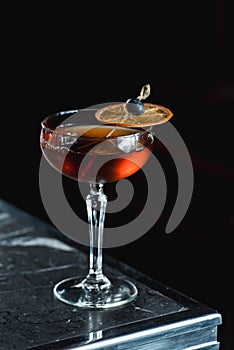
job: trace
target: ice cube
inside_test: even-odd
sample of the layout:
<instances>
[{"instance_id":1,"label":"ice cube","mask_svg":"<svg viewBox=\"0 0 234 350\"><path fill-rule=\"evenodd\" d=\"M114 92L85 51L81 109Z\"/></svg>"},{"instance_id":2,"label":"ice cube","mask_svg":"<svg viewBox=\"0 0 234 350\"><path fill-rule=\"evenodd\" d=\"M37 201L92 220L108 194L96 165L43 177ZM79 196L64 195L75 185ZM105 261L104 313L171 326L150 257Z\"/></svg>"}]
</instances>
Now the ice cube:
<instances>
[{"instance_id":1,"label":"ice cube","mask_svg":"<svg viewBox=\"0 0 234 350\"><path fill-rule=\"evenodd\" d=\"M60 146L65 148L70 149L70 148L77 140L77 134L73 133L66 133L68 134L63 134L61 137L60 142Z\"/></svg>"},{"instance_id":2,"label":"ice cube","mask_svg":"<svg viewBox=\"0 0 234 350\"><path fill-rule=\"evenodd\" d=\"M134 151L135 151L136 147L136 142L135 137L131 135L131 136L118 137L117 141L118 145L118 148L125 153L130 153Z\"/></svg>"}]
</instances>

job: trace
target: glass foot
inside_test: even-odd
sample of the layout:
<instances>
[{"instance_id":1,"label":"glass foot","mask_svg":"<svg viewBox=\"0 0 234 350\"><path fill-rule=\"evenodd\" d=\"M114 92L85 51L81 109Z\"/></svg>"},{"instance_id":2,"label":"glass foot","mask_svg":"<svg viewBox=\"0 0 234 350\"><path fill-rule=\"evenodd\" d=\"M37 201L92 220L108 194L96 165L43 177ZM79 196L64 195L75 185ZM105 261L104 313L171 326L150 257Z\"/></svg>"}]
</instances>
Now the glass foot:
<instances>
[{"instance_id":1,"label":"glass foot","mask_svg":"<svg viewBox=\"0 0 234 350\"><path fill-rule=\"evenodd\" d=\"M70 305L85 308L107 308L116 307L124 304L134 300L138 293L136 286L131 282L123 278L112 278L110 286L107 288L98 291L96 290L88 290L85 287L83 281L86 279L77 277L73 277L61 281L55 285L53 290L55 297L61 301Z\"/></svg>"}]
</instances>

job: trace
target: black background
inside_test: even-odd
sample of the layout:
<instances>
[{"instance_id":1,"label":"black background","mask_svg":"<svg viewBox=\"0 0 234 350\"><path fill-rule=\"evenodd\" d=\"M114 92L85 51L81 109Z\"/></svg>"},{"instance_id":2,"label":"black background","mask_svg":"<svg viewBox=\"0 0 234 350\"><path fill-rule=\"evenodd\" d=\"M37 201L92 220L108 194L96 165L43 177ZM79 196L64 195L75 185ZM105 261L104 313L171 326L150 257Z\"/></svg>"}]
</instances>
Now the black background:
<instances>
[{"instance_id":1,"label":"black background","mask_svg":"<svg viewBox=\"0 0 234 350\"><path fill-rule=\"evenodd\" d=\"M138 240L125 246L104 251L162 282L218 310L224 318L218 334L222 350L233 350L233 247L232 240L234 224L233 197L233 138L232 123L234 106L233 31L233 6L228 0L175 2L166 1L149 6L145 3L132 5L127 9L123 4L111 3L103 7L98 3L89 3L73 7L69 5L50 7L32 4L24 7L20 4L2 10L2 16L5 20L2 30L1 51L1 93L2 97L1 130L1 174L0 197L49 222L39 194L38 174L41 152L39 146L40 121L45 115L62 110L80 108L111 101L123 101L130 97L135 97L144 83L151 83L151 92L149 101L161 104L173 110L174 115L171 121L183 139L189 151L194 168L194 190L191 203L183 220L173 233L165 235L165 226L175 199L175 194L173 179L176 174L169 158L164 160L164 170L168 175L168 197L163 215L149 232ZM137 176L133 179L137 184Z\"/></svg>"}]
</instances>

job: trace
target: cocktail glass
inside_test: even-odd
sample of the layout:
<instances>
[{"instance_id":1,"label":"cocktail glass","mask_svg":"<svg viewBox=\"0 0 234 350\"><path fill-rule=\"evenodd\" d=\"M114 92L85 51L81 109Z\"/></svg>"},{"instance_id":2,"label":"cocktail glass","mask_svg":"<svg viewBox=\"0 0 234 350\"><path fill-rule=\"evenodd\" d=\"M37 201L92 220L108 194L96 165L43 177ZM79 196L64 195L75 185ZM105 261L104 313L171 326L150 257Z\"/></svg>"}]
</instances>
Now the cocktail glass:
<instances>
[{"instance_id":1,"label":"cocktail glass","mask_svg":"<svg viewBox=\"0 0 234 350\"><path fill-rule=\"evenodd\" d=\"M138 291L134 283L126 278L108 277L103 273L103 236L106 208L108 198L104 192L105 184L111 182L116 182L132 175L142 168L149 158L153 150L154 138L150 130L109 125L104 125L98 122L95 117L95 109L90 109L59 112L44 118L41 123L40 145L43 155L52 167L65 176L79 182L89 183L90 191L86 196L87 219L89 230L89 268L86 276L76 276L65 279L57 283L53 289L54 295L61 301L74 306L89 308L105 308L116 307L129 302L136 298Z\"/></svg>"}]
</instances>

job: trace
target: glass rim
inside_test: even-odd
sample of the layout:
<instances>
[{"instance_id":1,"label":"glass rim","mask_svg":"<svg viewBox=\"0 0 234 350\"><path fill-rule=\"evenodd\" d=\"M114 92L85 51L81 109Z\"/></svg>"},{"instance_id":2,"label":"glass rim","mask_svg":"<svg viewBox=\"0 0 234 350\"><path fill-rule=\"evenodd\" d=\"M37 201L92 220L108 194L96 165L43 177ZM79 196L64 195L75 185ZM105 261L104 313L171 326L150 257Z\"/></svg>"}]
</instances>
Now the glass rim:
<instances>
[{"instance_id":1,"label":"glass rim","mask_svg":"<svg viewBox=\"0 0 234 350\"><path fill-rule=\"evenodd\" d=\"M90 109L86 108L88 109L84 109L66 110L60 111L50 114L43 118L40 124L41 124L41 129L59 136L61 137L66 136L72 137L76 139L77 139L77 136L78 136L84 139L86 138L83 134L79 135L72 135L74 134L63 132L58 132L56 131L57 127L69 126L76 125L75 123L71 123L63 125L63 123L59 124L54 129L48 126L46 126L46 121L54 119L57 117L64 116L70 114L74 114L80 111L88 111L93 110L95 109ZM87 137L87 139L92 140L101 140L116 139L125 137L129 137L138 135L142 135L148 133L152 128L152 126L148 126L147 128L139 127L128 127L119 125L100 123L97 119L96 121L97 124L91 124L89 125L94 127L98 126L101 126L106 127L121 128L129 130L132 130L137 131L131 134L125 135L114 136L106 137ZM82 124L79 126L90 126L87 124Z\"/></svg>"}]
</instances>

